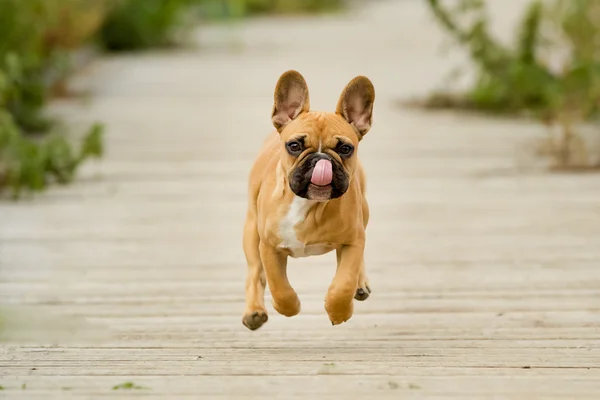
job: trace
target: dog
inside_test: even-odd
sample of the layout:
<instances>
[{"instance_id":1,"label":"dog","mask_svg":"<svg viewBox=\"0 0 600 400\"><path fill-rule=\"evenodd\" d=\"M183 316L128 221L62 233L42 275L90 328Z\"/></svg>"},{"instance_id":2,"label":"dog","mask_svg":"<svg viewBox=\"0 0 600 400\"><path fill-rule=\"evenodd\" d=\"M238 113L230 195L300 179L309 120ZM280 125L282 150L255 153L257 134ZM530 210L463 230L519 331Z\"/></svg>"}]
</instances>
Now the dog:
<instances>
[{"instance_id":1,"label":"dog","mask_svg":"<svg viewBox=\"0 0 600 400\"><path fill-rule=\"evenodd\" d=\"M349 321L353 313L353 299L364 301L371 293L364 265L365 233L369 218L369 209L365 194L365 173L358 157L358 145L371 128L375 93L374 85L367 77L357 76L349 82L340 95L335 112L310 111L309 90L304 77L296 70L289 70L281 75L275 87L274 100L271 117L275 130L267 137L250 171L248 186L248 206L243 235L243 248L248 266L245 289L245 309L241 322L251 331L259 328L269 319L264 301L264 293L267 282L271 292L273 308L279 313L288 317L296 316L301 310L299 298L288 280L286 270L288 257L304 257L321 255L335 250L337 255L337 270L325 297L325 309L333 326Z\"/></svg>"}]
</instances>

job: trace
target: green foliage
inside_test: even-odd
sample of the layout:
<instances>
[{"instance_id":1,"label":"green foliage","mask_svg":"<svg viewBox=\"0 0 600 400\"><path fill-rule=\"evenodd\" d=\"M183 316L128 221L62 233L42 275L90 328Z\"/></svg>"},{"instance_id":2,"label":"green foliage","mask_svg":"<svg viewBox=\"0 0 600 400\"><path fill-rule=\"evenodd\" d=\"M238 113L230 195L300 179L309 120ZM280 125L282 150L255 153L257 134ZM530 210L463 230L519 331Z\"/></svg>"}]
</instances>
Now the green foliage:
<instances>
[{"instance_id":1,"label":"green foliage","mask_svg":"<svg viewBox=\"0 0 600 400\"><path fill-rule=\"evenodd\" d=\"M79 150L75 151L65 137L56 131L39 140L25 137L13 121L11 115L4 111L0 110L0 191L10 188L14 197L18 198L24 189L32 191L40 191L46 188L48 184L54 182L63 184L71 182L78 167L87 159L93 157L101 157L103 153L102 139L103 127L98 124L94 125L85 136Z\"/></svg>"},{"instance_id":2,"label":"green foliage","mask_svg":"<svg viewBox=\"0 0 600 400\"><path fill-rule=\"evenodd\" d=\"M78 166L89 157L98 157L102 154L101 138L102 126L94 126L87 135L81 149L75 151L61 133L58 122L44 116L44 108L51 96L53 82L48 77L50 71L62 71L65 51L78 46L90 37L101 18L98 13L102 0L1 0L0 5L0 192L11 190L14 197L19 197L24 190L37 191L43 190L51 182L66 183L71 181ZM47 137L34 138L31 133L47 133Z\"/></svg>"},{"instance_id":3,"label":"green foliage","mask_svg":"<svg viewBox=\"0 0 600 400\"><path fill-rule=\"evenodd\" d=\"M429 99L426 105L432 107L456 107L505 113L528 113L536 116L549 125L558 124L562 131L563 140L556 152L558 163L567 167L572 161L572 156L569 152L574 135L574 126L581 121L598 116L600 109L600 3L596 0L556 0L551 4L538 0L534 0L528 5L519 25L518 33L512 46L503 45L490 34L484 0L461 0L457 9L451 9L441 5L442 0L427 0L431 10L439 23L459 44L467 49L476 69L476 79L473 87L464 94L459 96L437 93ZM545 59L548 54L553 55L561 52L566 54L558 69ZM472 21L464 26L459 21L466 18Z\"/></svg>"},{"instance_id":4,"label":"green foliage","mask_svg":"<svg viewBox=\"0 0 600 400\"><path fill-rule=\"evenodd\" d=\"M124 382L124 383L113 386L112 390L121 390L126 389L124 390L138 389L136 390L142 389L146 389L145 387L134 384L136 383L130 382Z\"/></svg>"},{"instance_id":5,"label":"green foliage","mask_svg":"<svg viewBox=\"0 0 600 400\"><path fill-rule=\"evenodd\" d=\"M101 20L103 0L1 0L0 5L0 107L6 108L13 116L16 123L25 131L46 131L52 126L51 121L42 115L42 109L50 94L51 84L48 80L48 71L53 69L57 71L64 69L63 56L66 49L78 46L90 37Z\"/></svg>"},{"instance_id":6,"label":"green foliage","mask_svg":"<svg viewBox=\"0 0 600 400\"><path fill-rule=\"evenodd\" d=\"M26 130L45 130L49 128L49 123L40 114L41 108L46 99L46 92L44 88L41 70L42 62L48 56L42 39L44 30L44 26L37 21L37 16L47 14L47 7L43 2L35 0L24 2L17 0L7 0L0 3L0 106L5 107L13 115L15 122Z\"/></svg>"},{"instance_id":7,"label":"green foliage","mask_svg":"<svg viewBox=\"0 0 600 400\"><path fill-rule=\"evenodd\" d=\"M36 131L47 131L51 125L51 121L42 115L42 108L48 97L48 91L44 82L40 63L36 60L28 59L15 52L8 52L0 61L0 104L12 114L17 125L27 132Z\"/></svg>"},{"instance_id":8,"label":"green foliage","mask_svg":"<svg viewBox=\"0 0 600 400\"><path fill-rule=\"evenodd\" d=\"M341 8L344 0L112 0L110 10L99 33L99 41L108 51L130 51L171 46L177 43L177 34L186 32L189 27L188 21L193 20L197 8L202 15L209 18L228 18L267 13L287 14L292 13L313 13Z\"/></svg>"},{"instance_id":9,"label":"green foliage","mask_svg":"<svg viewBox=\"0 0 600 400\"><path fill-rule=\"evenodd\" d=\"M271 13L280 13L284 14L293 13L314 13L333 10L340 8L343 2L340 0L242 0L241 3L244 3L244 7L248 14Z\"/></svg>"},{"instance_id":10,"label":"green foliage","mask_svg":"<svg viewBox=\"0 0 600 400\"><path fill-rule=\"evenodd\" d=\"M466 94L466 103L471 107L489 111L514 112L524 110L539 110L551 104L555 78L546 67L537 62L536 52L539 41L539 31L542 13L541 3L536 0L531 3L523 19L515 48L507 48L491 36L488 28L489 24L483 1L463 0L459 9L451 11L443 7L440 0L428 0L434 14L443 27L462 45L467 48L477 69L477 78L474 88ZM456 20L468 13L474 21L466 28L460 26Z\"/></svg>"},{"instance_id":11,"label":"green foliage","mask_svg":"<svg viewBox=\"0 0 600 400\"><path fill-rule=\"evenodd\" d=\"M203 16L210 18L231 18L265 14L294 14L317 13L337 10L343 7L346 1L342 0L192 0L199 5Z\"/></svg>"},{"instance_id":12,"label":"green foliage","mask_svg":"<svg viewBox=\"0 0 600 400\"><path fill-rule=\"evenodd\" d=\"M99 37L102 44L108 51L128 51L168 46L174 44L174 36L179 28L183 27L185 14L190 11L190 7L195 0L121 0L114 4L105 21L99 33Z\"/></svg>"}]
</instances>

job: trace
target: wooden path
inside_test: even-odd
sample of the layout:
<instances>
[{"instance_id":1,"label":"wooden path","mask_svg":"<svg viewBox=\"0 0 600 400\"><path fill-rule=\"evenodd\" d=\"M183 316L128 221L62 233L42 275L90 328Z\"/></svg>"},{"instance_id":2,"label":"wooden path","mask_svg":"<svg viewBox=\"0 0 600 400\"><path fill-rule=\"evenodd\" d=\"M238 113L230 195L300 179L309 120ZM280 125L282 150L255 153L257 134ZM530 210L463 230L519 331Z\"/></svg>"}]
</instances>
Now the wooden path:
<instances>
[{"instance_id":1,"label":"wooden path","mask_svg":"<svg viewBox=\"0 0 600 400\"><path fill-rule=\"evenodd\" d=\"M438 53L441 37L420 1L377 2L350 15L320 18L253 21L234 27L206 27L198 32L199 49L102 59L78 78L73 84L94 91L90 103L57 102L54 109L77 127L98 119L108 123L108 154L101 163L87 165L77 183L19 203L0 202L0 308L13 329L5 330L0 355L0 398L47 399L77 398L318 399L600 399L600 179L595 175L554 175L519 171L516 155L526 141L544 133L536 124L443 113L431 114L397 108L396 99L429 91L453 65ZM377 90L374 127L359 150L369 176L368 195L372 210L366 257L373 293L366 302L357 304L352 320L332 328L323 308L324 293L334 272L334 255L290 261L290 278L302 301L302 314L291 319L277 315L269 304L270 322L254 333L242 326L245 268L241 239L248 169L264 136L269 132L272 91L279 74L290 67L301 71L308 80L313 108L332 110L345 83L359 73L371 77ZM510 21L508 5L496 15ZM244 39L227 46L224 40Z\"/></svg>"}]
</instances>

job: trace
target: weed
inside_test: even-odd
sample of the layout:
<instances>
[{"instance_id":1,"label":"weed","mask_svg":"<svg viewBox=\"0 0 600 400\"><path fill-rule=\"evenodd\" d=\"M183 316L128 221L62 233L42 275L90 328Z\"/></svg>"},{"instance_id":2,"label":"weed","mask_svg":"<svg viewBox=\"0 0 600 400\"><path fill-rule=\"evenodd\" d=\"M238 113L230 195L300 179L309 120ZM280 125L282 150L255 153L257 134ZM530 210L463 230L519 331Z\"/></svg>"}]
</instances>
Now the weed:
<instances>
[{"instance_id":1,"label":"weed","mask_svg":"<svg viewBox=\"0 0 600 400\"><path fill-rule=\"evenodd\" d=\"M345 0L191 0L196 2L199 6L201 13L204 17L216 19L221 18L233 18L257 15L270 14L297 14L320 13L334 11L341 9L345 4Z\"/></svg>"},{"instance_id":2,"label":"weed","mask_svg":"<svg viewBox=\"0 0 600 400\"><path fill-rule=\"evenodd\" d=\"M99 33L100 42L108 51L128 51L169 46L175 44L175 36L178 32L178 28L184 27L184 17L195 0L120 0L115 2L104 23Z\"/></svg>"},{"instance_id":3,"label":"weed","mask_svg":"<svg viewBox=\"0 0 600 400\"><path fill-rule=\"evenodd\" d=\"M35 191L43 190L51 181L62 183L70 182L80 164L89 157L99 157L102 152L102 126L96 125L91 128L79 150L75 150L63 136L64 130L57 121L44 116L44 109L51 96L51 90L55 80L63 79L69 68L65 61L66 51L80 46L95 33L103 17L103 0L5 0L0 2L0 192L11 190L14 198L18 198L24 189Z\"/></svg>"},{"instance_id":4,"label":"weed","mask_svg":"<svg viewBox=\"0 0 600 400\"><path fill-rule=\"evenodd\" d=\"M123 389L128 390L135 389L137 390L142 389L146 389L146 388L135 384L132 382L126 382L121 384L113 386L112 390L121 390Z\"/></svg>"},{"instance_id":5,"label":"weed","mask_svg":"<svg viewBox=\"0 0 600 400\"><path fill-rule=\"evenodd\" d=\"M551 4L537 0L531 1L522 17L513 45L507 47L491 35L484 0L460 0L458 8L450 9L442 5L442 0L427 0L433 14L441 26L453 37L456 42L466 48L476 68L476 79L473 86L464 94L435 93L425 102L425 106L435 108L465 108L498 113L523 113L534 116L551 129L558 126L560 133L560 138L551 142L548 152L558 168L578 168L590 166L576 128L585 121L596 119L600 113L600 20L600 2L593 0L554 0ZM565 53L558 69L543 55L554 53ZM472 22L464 27L459 21L468 17Z\"/></svg>"},{"instance_id":6,"label":"weed","mask_svg":"<svg viewBox=\"0 0 600 400\"><path fill-rule=\"evenodd\" d=\"M71 145L63 135L55 133L39 141L24 137L8 113L0 110L0 192L9 187L14 198L20 197L24 188L31 191L42 191L51 182L63 184L71 182L77 169L81 163L89 158L100 157L103 152L102 140L103 126L98 124L94 125L86 135L78 151L74 151Z\"/></svg>"}]
</instances>

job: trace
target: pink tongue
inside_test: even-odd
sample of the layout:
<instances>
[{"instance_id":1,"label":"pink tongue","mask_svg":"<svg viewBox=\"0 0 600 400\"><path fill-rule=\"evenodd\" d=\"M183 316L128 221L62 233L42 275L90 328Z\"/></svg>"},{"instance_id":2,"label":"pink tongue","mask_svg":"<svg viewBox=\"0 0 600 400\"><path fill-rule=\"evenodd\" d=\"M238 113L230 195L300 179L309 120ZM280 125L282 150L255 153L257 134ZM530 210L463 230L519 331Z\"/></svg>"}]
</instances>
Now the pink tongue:
<instances>
[{"instance_id":1,"label":"pink tongue","mask_svg":"<svg viewBox=\"0 0 600 400\"><path fill-rule=\"evenodd\" d=\"M324 186L329 185L332 181L332 166L331 161L326 160L322 159L318 161L313 170L313 173L311 179L311 183L320 186Z\"/></svg>"}]
</instances>

